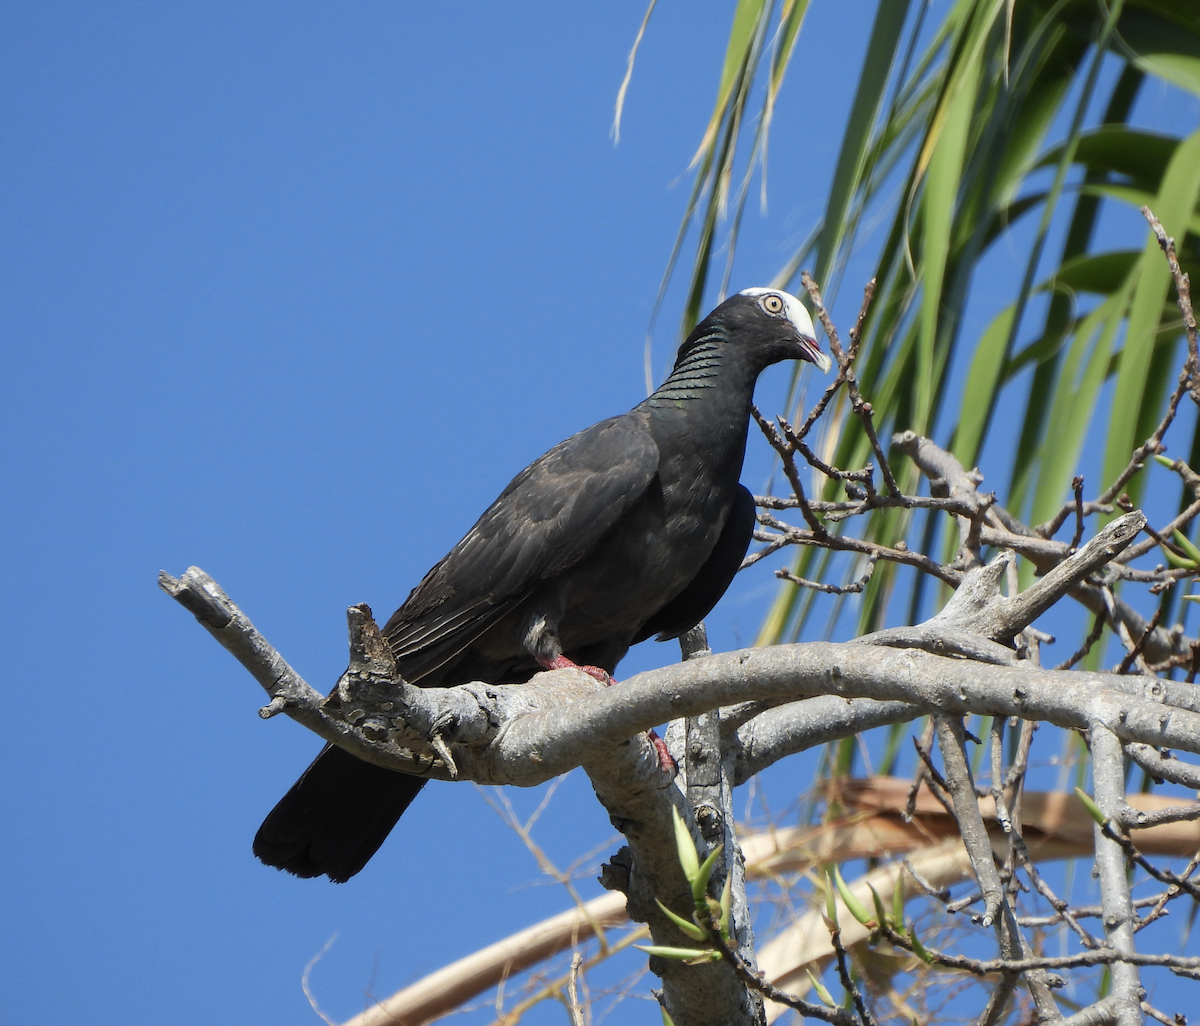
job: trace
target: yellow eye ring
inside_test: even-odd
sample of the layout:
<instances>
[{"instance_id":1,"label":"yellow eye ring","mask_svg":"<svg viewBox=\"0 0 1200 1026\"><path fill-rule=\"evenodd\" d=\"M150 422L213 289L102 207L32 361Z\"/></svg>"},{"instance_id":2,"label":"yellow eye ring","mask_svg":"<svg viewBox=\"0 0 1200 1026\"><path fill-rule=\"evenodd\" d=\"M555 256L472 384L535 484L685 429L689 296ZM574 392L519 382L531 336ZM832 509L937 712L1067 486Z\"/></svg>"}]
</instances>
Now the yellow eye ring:
<instances>
[{"instance_id":1,"label":"yellow eye ring","mask_svg":"<svg viewBox=\"0 0 1200 1026\"><path fill-rule=\"evenodd\" d=\"M783 300L779 295L773 294L767 294L761 301L762 308L771 315L778 315L782 313L784 309L784 304Z\"/></svg>"}]
</instances>

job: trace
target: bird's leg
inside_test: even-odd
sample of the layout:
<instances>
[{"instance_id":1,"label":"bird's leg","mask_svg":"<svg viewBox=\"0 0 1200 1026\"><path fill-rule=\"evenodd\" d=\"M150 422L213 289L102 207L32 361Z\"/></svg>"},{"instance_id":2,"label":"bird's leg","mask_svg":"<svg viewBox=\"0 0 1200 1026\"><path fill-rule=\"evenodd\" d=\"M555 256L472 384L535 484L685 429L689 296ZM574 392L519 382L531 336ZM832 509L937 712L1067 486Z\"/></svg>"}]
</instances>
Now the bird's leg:
<instances>
[{"instance_id":1,"label":"bird's leg","mask_svg":"<svg viewBox=\"0 0 1200 1026\"><path fill-rule=\"evenodd\" d=\"M657 752L660 768L673 779L678 771L677 763L671 755L664 739L660 737L655 729L651 728L646 734L654 746Z\"/></svg>"},{"instance_id":2,"label":"bird's leg","mask_svg":"<svg viewBox=\"0 0 1200 1026\"><path fill-rule=\"evenodd\" d=\"M579 668L608 687L615 682L608 673L598 666L578 664L563 654L562 646L557 633L557 617L542 610L535 610L528 618L524 627L523 646L543 670Z\"/></svg>"},{"instance_id":3,"label":"bird's leg","mask_svg":"<svg viewBox=\"0 0 1200 1026\"><path fill-rule=\"evenodd\" d=\"M561 653L551 658L538 659L539 664L546 670L569 668L579 669L592 676L606 686L612 686L618 683L608 672L599 667L578 664ZM653 728L646 733L657 752L661 769L673 778L677 771L677 766L664 741Z\"/></svg>"}]
</instances>

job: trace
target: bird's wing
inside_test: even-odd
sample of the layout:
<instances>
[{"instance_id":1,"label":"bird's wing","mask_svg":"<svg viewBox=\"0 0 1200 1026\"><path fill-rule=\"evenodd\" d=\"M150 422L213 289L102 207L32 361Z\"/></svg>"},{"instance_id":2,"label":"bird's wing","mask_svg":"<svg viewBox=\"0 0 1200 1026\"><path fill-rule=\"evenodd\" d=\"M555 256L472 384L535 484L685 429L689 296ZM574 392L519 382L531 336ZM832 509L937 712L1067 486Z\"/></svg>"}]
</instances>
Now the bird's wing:
<instances>
[{"instance_id":1,"label":"bird's wing","mask_svg":"<svg viewBox=\"0 0 1200 1026\"><path fill-rule=\"evenodd\" d=\"M753 495L743 486L739 484L729 513L716 543L708 558L687 586L644 624L634 638L634 643L642 641L657 633L659 641L669 640L682 634L701 621L713 608L728 588L739 568L752 539L756 520L756 513Z\"/></svg>"},{"instance_id":2,"label":"bird's wing","mask_svg":"<svg viewBox=\"0 0 1200 1026\"><path fill-rule=\"evenodd\" d=\"M501 616L523 601L536 583L572 567L589 553L642 495L658 470L659 451L639 415L627 414L598 423L554 447L519 474L465 536L422 580L384 627L384 633L406 676L417 680L460 652Z\"/></svg>"}]
</instances>

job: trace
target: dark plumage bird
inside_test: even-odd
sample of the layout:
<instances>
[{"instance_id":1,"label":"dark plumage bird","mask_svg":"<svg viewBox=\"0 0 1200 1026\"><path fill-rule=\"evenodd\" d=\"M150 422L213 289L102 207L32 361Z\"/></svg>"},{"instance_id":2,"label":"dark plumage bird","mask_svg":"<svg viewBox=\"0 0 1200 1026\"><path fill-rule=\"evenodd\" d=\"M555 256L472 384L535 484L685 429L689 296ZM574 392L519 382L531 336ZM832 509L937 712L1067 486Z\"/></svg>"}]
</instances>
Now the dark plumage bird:
<instances>
[{"instance_id":1,"label":"dark plumage bird","mask_svg":"<svg viewBox=\"0 0 1200 1026\"><path fill-rule=\"evenodd\" d=\"M611 673L631 645L656 634L662 640L680 635L704 618L728 587L751 541L755 517L752 495L739 484L754 384L763 368L786 359L808 360L828 372L831 361L817 346L810 316L797 298L780 291L755 287L727 299L702 321L681 346L672 373L655 393L628 413L600 422L562 442L520 472L462 540L425 577L382 629L404 679L419 686L450 686L474 680L521 683L543 668L580 663ZM266 818L253 843L260 860L300 876L345 881L364 867L425 781L371 765L328 745Z\"/></svg>"}]
</instances>

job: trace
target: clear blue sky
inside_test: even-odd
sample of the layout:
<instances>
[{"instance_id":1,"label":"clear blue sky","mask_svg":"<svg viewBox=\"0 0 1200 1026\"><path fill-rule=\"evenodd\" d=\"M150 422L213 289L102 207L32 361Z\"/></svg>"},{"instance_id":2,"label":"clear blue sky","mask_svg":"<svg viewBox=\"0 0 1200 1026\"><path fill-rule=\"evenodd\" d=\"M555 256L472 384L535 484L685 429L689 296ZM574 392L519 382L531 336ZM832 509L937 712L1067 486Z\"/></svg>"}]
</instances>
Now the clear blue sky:
<instances>
[{"instance_id":1,"label":"clear blue sky","mask_svg":"<svg viewBox=\"0 0 1200 1026\"><path fill-rule=\"evenodd\" d=\"M2 388L6 740L0 753L0 818L6 883L0 891L0 1020L13 1024L315 1022L298 986L304 965L336 931L340 937L312 977L323 1008L338 1021L416 977L563 906L561 890L517 887L538 877L533 861L471 786L430 786L368 869L345 886L294 879L259 865L249 853L256 826L320 746L286 718L260 722L258 687L154 582L197 563L215 576L300 672L324 690L345 667L344 607L365 600L386 617L519 468L564 436L641 399L643 334L690 182L684 172L711 106L731 4L663 2L650 27L629 96L620 147L609 139L612 106L644 0L592 4L44 3L6 6L0 25L3 246L0 285L6 356ZM765 283L821 214L874 3L814 3L778 116L768 213L750 213L733 288ZM613 834L578 775L567 782L541 839L564 864ZM768 573L738 584L713 621L722 648L750 640L774 584ZM657 337L657 369L666 366L679 305L668 302ZM675 648L646 646L621 667L624 674L678 657ZM660 1021L649 1003L619 1013L621 1021ZM778 369L759 393L769 408L788 372ZM768 472L761 446L746 479Z\"/></svg>"}]
</instances>

